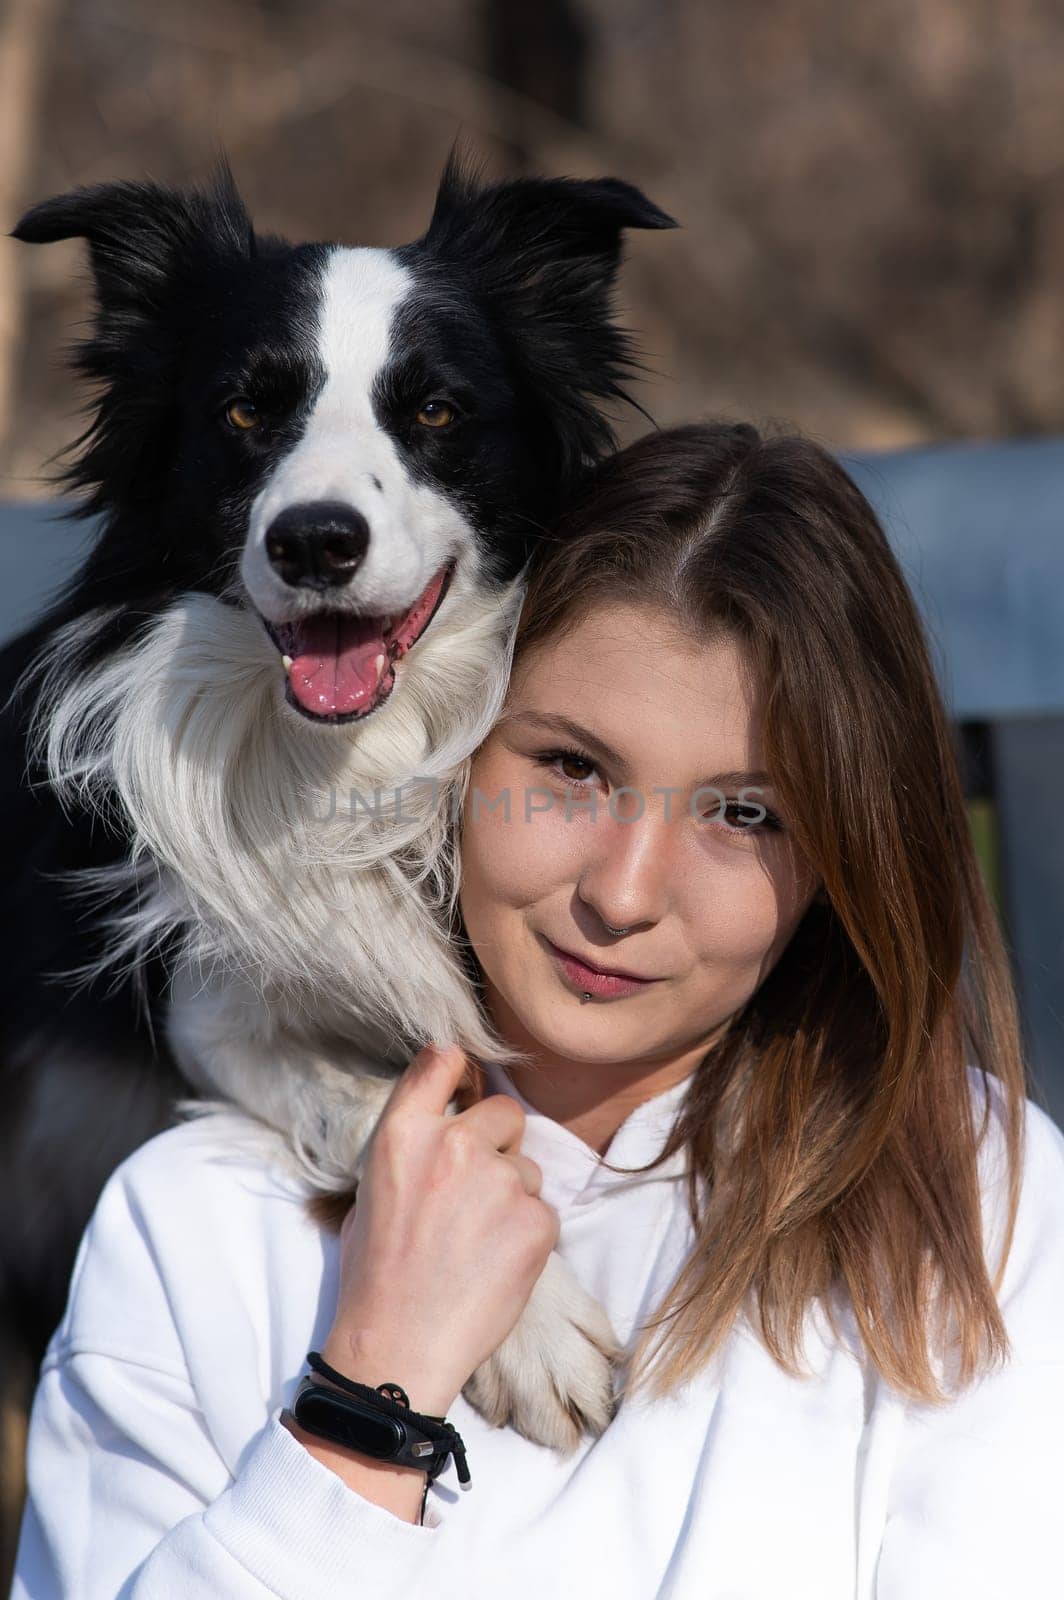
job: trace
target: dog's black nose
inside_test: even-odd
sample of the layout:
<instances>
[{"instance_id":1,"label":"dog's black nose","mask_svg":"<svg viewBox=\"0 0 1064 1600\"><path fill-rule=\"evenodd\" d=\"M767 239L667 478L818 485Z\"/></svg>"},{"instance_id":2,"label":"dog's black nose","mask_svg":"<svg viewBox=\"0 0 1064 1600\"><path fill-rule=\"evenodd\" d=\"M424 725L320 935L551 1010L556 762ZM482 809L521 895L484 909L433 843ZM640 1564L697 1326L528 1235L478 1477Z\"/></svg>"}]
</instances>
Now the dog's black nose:
<instances>
[{"instance_id":1,"label":"dog's black nose","mask_svg":"<svg viewBox=\"0 0 1064 1600\"><path fill-rule=\"evenodd\" d=\"M348 582L364 559L369 543L369 526L365 517L351 506L338 502L322 501L293 505L280 512L266 532L265 547L269 562L285 583L294 587L308 587L321 590L342 586Z\"/></svg>"}]
</instances>

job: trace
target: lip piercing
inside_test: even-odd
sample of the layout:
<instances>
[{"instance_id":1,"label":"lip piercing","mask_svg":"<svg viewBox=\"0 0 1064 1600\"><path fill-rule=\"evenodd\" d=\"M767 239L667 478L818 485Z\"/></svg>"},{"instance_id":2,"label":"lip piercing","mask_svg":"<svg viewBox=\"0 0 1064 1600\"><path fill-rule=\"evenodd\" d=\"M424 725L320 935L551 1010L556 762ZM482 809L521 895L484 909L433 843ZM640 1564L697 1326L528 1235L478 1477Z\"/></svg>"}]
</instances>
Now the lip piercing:
<instances>
[{"instance_id":1,"label":"lip piercing","mask_svg":"<svg viewBox=\"0 0 1064 1600\"><path fill-rule=\"evenodd\" d=\"M616 928L604 923L604 927L609 934L616 937L624 935L630 931L630 927L620 928ZM588 991L584 991L581 996L582 1004L591 1000L592 994Z\"/></svg>"}]
</instances>

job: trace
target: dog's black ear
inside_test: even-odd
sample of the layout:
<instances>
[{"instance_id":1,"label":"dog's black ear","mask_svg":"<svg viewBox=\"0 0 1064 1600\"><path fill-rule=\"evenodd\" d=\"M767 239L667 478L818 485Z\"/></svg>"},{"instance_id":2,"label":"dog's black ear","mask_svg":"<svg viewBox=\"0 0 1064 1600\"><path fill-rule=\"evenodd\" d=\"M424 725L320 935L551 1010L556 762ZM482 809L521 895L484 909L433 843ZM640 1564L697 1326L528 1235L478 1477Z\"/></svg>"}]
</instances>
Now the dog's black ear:
<instances>
[{"instance_id":1,"label":"dog's black ear","mask_svg":"<svg viewBox=\"0 0 1064 1600\"><path fill-rule=\"evenodd\" d=\"M89 491L82 505L85 514L107 511L122 503L143 501L147 485L158 482L174 438L179 379L188 330L201 317L201 285L220 261L247 260L255 248L250 222L227 168L223 167L209 189L184 193L151 183L118 182L83 188L35 206L20 220L13 237L35 244L80 237L88 243L98 299L92 332L73 349L74 368L94 383L89 425L72 447L59 480L76 491Z\"/></svg>"},{"instance_id":2,"label":"dog's black ear","mask_svg":"<svg viewBox=\"0 0 1064 1600\"><path fill-rule=\"evenodd\" d=\"M625 229L671 229L678 224L634 186L619 179L521 178L487 186L458 154L452 154L443 175L428 232L415 248L443 264L490 308L494 325L511 346L518 368L553 416L558 452L557 465L564 478L612 447L613 430L598 409L598 402L629 399L623 381L639 368L630 336L613 322L612 292L621 258Z\"/></svg>"},{"instance_id":3,"label":"dog's black ear","mask_svg":"<svg viewBox=\"0 0 1064 1600\"><path fill-rule=\"evenodd\" d=\"M622 234L625 229L669 229L678 224L633 185L618 179L522 178L484 186L475 170L456 151L449 159L441 180L425 244L445 254L460 249L468 259L511 272L534 274L565 263L590 262L612 277L620 261Z\"/></svg>"},{"instance_id":4,"label":"dog's black ear","mask_svg":"<svg viewBox=\"0 0 1064 1600\"><path fill-rule=\"evenodd\" d=\"M247 256L253 246L252 226L228 168L223 165L210 186L202 191L181 192L150 182L116 182L81 188L34 206L22 217L11 236L35 244L82 237L88 243L101 311L134 310L138 322L167 302L175 280L196 260L234 254Z\"/></svg>"}]
</instances>

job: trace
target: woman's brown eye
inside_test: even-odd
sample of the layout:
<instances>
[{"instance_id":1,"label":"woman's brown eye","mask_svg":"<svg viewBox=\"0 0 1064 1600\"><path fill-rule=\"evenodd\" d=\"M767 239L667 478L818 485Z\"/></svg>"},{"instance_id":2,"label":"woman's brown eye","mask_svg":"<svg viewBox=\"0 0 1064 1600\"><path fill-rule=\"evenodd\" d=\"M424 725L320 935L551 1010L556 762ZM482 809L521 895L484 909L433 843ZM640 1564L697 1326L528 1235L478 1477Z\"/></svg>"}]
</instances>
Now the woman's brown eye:
<instances>
[{"instance_id":1,"label":"woman's brown eye","mask_svg":"<svg viewBox=\"0 0 1064 1600\"><path fill-rule=\"evenodd\" d=\"M587 769L581 776L574 776L570 771L563 774L577 783L585 781L590 772L594 770L592 763L582 758L574 756L561 756L560 761L562 767L578 766Z\"/></svg>"},{"instance_id":2,"label":"woman's brown eye","mask_svg":"<svg viewBox=\"0 0 1064 1600\"><path fill-rule=\"evenodd\" d=\"M259 426L261 421L261 414L252 402L244 398L237 398L230 402L226 408L225 416L232 427L241 431L249 431Z\"/></svg>"},{"instance_id":3,"label":"woman's brown eye","mask_svg":"<svg viewBox=\"0 0 1064 1600\"><path fill-rule=\"evenodd\" d=\"M448 426L454 419L455 413L453 407L445 402L428 402L417 412L417 422L425 427L440 428Z\"/></svg>"}]
</instances>

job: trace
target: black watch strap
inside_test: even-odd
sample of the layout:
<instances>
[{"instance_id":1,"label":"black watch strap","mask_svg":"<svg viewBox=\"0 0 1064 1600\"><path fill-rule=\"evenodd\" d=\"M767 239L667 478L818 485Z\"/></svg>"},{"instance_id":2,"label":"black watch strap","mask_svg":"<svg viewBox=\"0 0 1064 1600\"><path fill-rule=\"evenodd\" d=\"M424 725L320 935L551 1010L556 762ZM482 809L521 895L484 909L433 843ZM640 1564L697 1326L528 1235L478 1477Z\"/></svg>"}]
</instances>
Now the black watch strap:
<instances>
[{"instance_id":1,"label":"black watch strap","mask_svg":"<svg viewBox=\"0 0 1064 1600\"><path fill-rule=\"evenodd\" d=\"M308 1362L329 1380L327 1385L309 1374L301 1380L292 1406L295 1419L306 1431L374 1458L427 1471L429 1483L435 1480L453 1453L459 1482L465 1488L471 1484L463 1443L456 1429L443 1418L412 1412L404 1390L396 1384L382 1384L375 1389L355 1382L328 1365L317 1351L308 1353Z\"/></svg>"}]
</instances>

